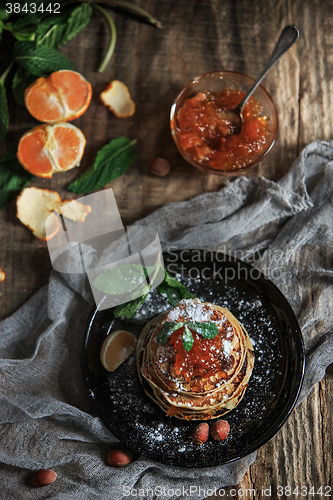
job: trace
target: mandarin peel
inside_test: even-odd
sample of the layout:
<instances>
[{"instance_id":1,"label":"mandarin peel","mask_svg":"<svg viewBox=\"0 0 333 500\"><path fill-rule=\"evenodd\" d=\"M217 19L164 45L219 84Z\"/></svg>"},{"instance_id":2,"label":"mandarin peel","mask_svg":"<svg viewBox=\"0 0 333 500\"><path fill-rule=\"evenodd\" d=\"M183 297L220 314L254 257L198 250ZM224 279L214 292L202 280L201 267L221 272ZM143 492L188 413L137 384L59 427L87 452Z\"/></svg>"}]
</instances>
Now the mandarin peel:
<instances>
[{"instance_id":1,"label":"mandarin peel","mask_svg":"<svg viewBox=\"0 0 333 500\"><path fill-rule=\"evenodd\" d=\"M91 206L83 204L75 200L70 200L62 201L58 192L31 187L23 189L16 201L17 213L17 218L33 232L34 236L43 241L48 241L57 234L61 227L61 222L55 211L61 212L63 216L75 222L84 222L85 218L91 211ZM44 228L47 220L47 230Z\"/></svg>"},{"instance_id":2,"label":"mandarin peel","mask_svg":"<svg viewBox=\"0 0 333 500\"><path fill-rule=\"evenodd\" d=\"M114 115L120 118L124 118L133 116L135 112L135 104L131 98L129 90L127 86L122 82L118 80L113 80L108 86L100 95L100 98L104 105L112 111Z\"/></svg>"},{"instance_id":3,"label":"mandarin peel","mask_svg":"<svg viewBox=\"0 0 333 500\"><path fill-rule=\"evenodd\" d=\"M86 205L78 202L73 199L71 200L63 200L61 207L58 208L58 211L65 217L73 221L78 222L84 222L86 217L91 211L90 205Z\"/></svg>"}]
</instances>

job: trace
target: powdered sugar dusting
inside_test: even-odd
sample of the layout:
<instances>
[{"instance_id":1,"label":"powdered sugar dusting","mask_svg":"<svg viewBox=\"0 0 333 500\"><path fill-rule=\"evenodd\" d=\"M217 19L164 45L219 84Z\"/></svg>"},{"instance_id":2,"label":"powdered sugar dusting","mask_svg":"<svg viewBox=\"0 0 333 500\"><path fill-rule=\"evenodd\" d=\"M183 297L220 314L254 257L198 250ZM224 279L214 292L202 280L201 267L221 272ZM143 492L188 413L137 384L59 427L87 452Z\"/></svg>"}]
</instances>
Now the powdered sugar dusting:
<instances>
[{"instance_id":1,"label":"powdered sugar dusting","mask_svg":"<svg viewBox=\"0 0 333 500\"><path fill-rule=\"evenodd\" d=\"M205 322L211 321L214 316L214 311L210 309L208 305L203 303L198 299L182 299L179 303L174 309L169 312L166 318L166 321L177 321L180 319L183 321Z\"/></svg>"},{"instance_id":2,"label":"powdered sugar dusting","mask_svg":"<svg viewBox=\"0 0 333 500\"><path fill-rule=\"evenodd\" d=\"M232 344L228 341L224 339L223 339L222 343L223 347L223 351L224 355L228 356L230 353L232 349Z\"/></svg>"}]
</instances>

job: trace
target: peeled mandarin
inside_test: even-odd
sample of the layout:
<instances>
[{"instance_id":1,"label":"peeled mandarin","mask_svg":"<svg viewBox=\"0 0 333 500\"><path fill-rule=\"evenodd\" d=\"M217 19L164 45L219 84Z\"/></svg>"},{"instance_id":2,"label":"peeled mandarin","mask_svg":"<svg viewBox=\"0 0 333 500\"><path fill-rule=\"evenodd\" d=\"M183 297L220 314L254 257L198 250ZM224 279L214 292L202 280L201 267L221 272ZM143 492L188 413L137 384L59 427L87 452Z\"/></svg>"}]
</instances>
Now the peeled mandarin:
<instances>
[{"instance_id":1,"label":"peeled mandarin","mask_svg":"<svg viewBox=\"0 0 333 500\"><path fill-rule=\"evenodd\" d=\"M80 163L85 148L86 140L81 130L69 123L60 123L53 125L40 125L27 132L21 137L18 147L17 157L22 166L30 173L39 177L51 178L53 173L65 171L72 169Z\"/></svg>"},{"instance_id":2,"label":"peeled mandarin","mask_svg":"<svg viewBox=\"0 0 333 500\"><path fill-rule=\"evenodd\" d=\"M52 73L48 78L40 77L26 89L24 97L26 107L30 114L38 120L47 123L54 123L70 121L75 119L82 115L86 110L90 103L92 95L92 88L90 83L80 74L74 71L68 70L62 70Z\"/></svg>"}]
</instances>

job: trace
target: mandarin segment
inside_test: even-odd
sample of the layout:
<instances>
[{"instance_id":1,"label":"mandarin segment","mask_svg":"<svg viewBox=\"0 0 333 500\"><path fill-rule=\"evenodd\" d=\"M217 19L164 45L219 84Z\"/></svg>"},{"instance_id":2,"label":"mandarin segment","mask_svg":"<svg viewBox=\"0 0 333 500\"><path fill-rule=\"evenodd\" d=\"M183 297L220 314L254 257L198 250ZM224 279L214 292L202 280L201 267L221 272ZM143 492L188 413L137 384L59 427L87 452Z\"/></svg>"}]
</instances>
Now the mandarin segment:
<instances>
[{"instance_id":1,"label":"mandarin segment","mask_svg":"<svg viewBox=\"0 0 333 500\"><path fill-rule=\"evenodd\" d=\"M86 140L83 134L78 128L71 124L67 123L61 123L53 125L40 125L27 132L21 137L18 147L17 157L22 166L33 175L46 178L51 178L53 173L65 171L69 170L79 165L85 148Z\"/></svg>"},{"instance_id":2,"label":"mandarin segment","mask_svg":"<svg viewBox=\"0 0 333 500\"><path fill-rule=\"evenodd\" d=\"M79 164L83 155L86 140L82 132L78 128L71 124L65 123L60 123L53 126L50 130L50 139L55 148L52 149L54 157L56 171L66 171L73 168Z\"/></svg>"},{"instance_id":3,"label":"mandarin segment","mask_svg":"<svg viewBox=\"0 0 333 500\"><path fill-rule=\"evenodd\" d=\"M71 121L82 115L87 109L90 103L92 95L92 88L90 83L79 73L69 70L62 70L52 73L48 78L40 77L26 89L24 98L27 109L32 116L40 121L48 123L55 123Z\"/></svg>"},{"instance_id":4,"label":"mandarin segment","mask_svg":"<svg viewBox=\"0 0 333 500\"><path fill-rule=\"evenodd\" d=\"M47 140L47 125L40 125L25 133L22 137L19 142L17 156L18 160L25 169L36 176L48 178L52 177L52 173L55 167L51 156L46 146Z\"/></svg>"},{"instance_id":5,"label":"mandarin segment","mask_svg":"<svg viewBox=\"0 0 333 500\"><path fill-rule=\"evenodd\" d=\"M123 330L117 330L106 337L102 345L100 353L100 358L101 362L105 369L111 372L115 371L129 356L135 352L137 341L136 337L131 333L127 331Z\"/></svg>"}]
</instances>

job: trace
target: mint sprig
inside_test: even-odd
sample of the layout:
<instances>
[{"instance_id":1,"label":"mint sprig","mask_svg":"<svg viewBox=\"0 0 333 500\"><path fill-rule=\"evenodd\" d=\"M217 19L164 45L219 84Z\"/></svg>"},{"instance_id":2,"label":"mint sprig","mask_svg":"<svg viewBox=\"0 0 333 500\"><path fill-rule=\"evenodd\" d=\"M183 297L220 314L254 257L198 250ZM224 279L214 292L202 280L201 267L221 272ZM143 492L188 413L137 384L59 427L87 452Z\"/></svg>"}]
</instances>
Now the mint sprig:
<instances>
[{"instance_id":1,"label":"mint sprig","mask_svg":"<svg viewBox=\"0 0 333 500\"><path fill-rule=\"evenodd\" d=\"M211 322L204 323L198 322L188 322L188 327L195 331L199 334L204 338L206 339L210 339L214 338L218 334L219 330L215 323Z\"/></svg>"},{"instance_id":2,"label":"mint sprig","mask_svg":"<svg viewBox=\"0 0 333 500\"><path fill-rule=\"evenodd\" d=\"M54 48L41 45L36 47L34 42L29 42L17 41L14 46L13 53L14 61L18 63L27 71L32 75L37 77L63 69L73 70L74 64L66 57L55 49Z\"/></svg>"},{"instance_id":3,"label":"mint sprig","mask_svg":"<svg viewBox=\"0 0 333 500\"><path fill-rule=\"evenodd\" d=\"M185 350L189 352L192 348L194 343L194 339L191 331L187 325L188 324L185 324L183 334L183 346Z\"/></svg>"},{"instance_id":4,"label":"mint sprig","mask_svg":"<svg viewBox=\"0 0 333 500\"><path fill-rule=\"evenodd\" d=\"M211 339L216 337L219 332L219 328L217 326L214 322L206 322L204 323L188 321L184 321L182 322L165 322L162 326L158 334L155 339L157 343L162 344L166 343L170 336L177 330L184 327L183 334L183 345L185 350L189 352L193 346L194 340L191 330L199 334L206 339Z\"/></svg>"},{"instance_id":5,"label":"mint sprig","mask_svg":"<svg viewBox=\"0 0 333 500\"><path fill-rule=\"evenodd\" d=\"M131 141L124 137L119 137L114 139L100 150L93 165L88 168L82 175L68 186L68 190L80 194L85 194L102 188L113 180L117 178L129 169L136 157L135 146L136 140Z\"/></svg>"},{"instance_id":6,"label":"mint sprig","mask_svg":"<svg viewBox=\"0 0 333 500\"><path fill-rule=\"evenodd\" d=\"M179 281L175 278L171 277L165 269L165 277L163 281L157 288L158 292L172 305L176 306L182 299L186 299L195 298L195 295L189 292L185 286Z\"/></svg>"},{"instance_id":7,"label":"mint sprig","mask_svg":"<svg viewBox=\"0 0 333 500\"><path fill-rule=\"evenodd\" d=\"M165 343L172 334L175 331L179 329L183 326L183 323L179 322L165 322L162 326L157 336L156 337L156 342L161 344Z\"/></svg>"},{"instance_id":8,"label":"mint sprig","mask_svg":"<svg viewBox=\"0 0 333 500\"><path fill-rule=\"evenodd\" d=\"M97 289L107 294L118 295L124 293L124 285L126 290L126 284L124 280L126 273L126 265L119 268L112 268L101 273L97 276L93 284ZM176 278L172 278L164 268L164 279L161 284L157 287L157 291L173 305L177 305L183 299L196 298L193 294L188 291L186 287L179 282ZM144 291L143 295L128 302L117 306L114 311L114 316L128 319L133 317L145 301L149 291ZM150 279L151 272L155 269L156 274L162 267L147 268L130 264L129 268L131 271L131 282L139 285L142 278L142 269L147 279L149 275L149 281L154 281ZM205 336L205 332L203 328L203 336Z\"/></svg>"},{"instance_id":9,"label":"mint sprig","mask_svg":"<svg viewBox=\"0 0 333 500\"><path fill-rule=\"evenodd\" d=\"M14 9L14 2L0 2L0 54L6 56L2 62L7 61L8 67L0 77L0 141L4 139L10 120L7 96L5 85L5 79L11 68L15 64L14 72L9 75L11 81L6 87L12 87L15 101L20 105L24 104L23 98L25 89L38 77L45 76L62 69L73 69L73 63L57 50L83 30L90 21L94 7L108 19L111 34L110 47L99 70L103 70L110 59L114 50L116 41L116 28L108 13L92 0L68 0L61 2L61 12L57 14L49 11L49 5L55 9L56 4L48 3L48 7L44 8L45 1L41 0L35 0L32 4L34 11L30 12L30 2L16 2L15 6L19 6L18 12ZM123 0L104 0L102 3L109 7L120 8L139 15L158 28L162 28L161 23L143 9L129 1ZM120 173L115 178L122 174L119 169ZM69 4L79 4L73 6Z\"/></svg>"}]
</instances>

